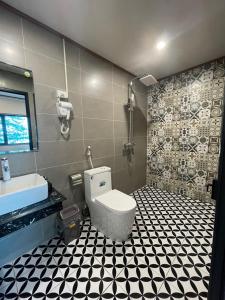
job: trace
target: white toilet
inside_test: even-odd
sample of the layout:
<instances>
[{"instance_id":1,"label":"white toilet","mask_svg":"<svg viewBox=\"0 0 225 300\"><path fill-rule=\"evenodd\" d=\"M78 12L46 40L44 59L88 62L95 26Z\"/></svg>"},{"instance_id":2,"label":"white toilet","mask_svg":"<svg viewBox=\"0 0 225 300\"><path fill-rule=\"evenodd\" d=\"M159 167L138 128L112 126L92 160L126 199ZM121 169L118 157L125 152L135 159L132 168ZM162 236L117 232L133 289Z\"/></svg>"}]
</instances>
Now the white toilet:
<instances>
[{"instance_id":1,"label":"white toilet","mask_svg":"<svg viewBox=\"0 0 225 300\"><path fill-rule=\"evenodd\" d=\"M112 190L111 174L111 168L105 167L93 168L95 169L86 170L84 173L85 191L85 195L86 201L90 211L91 219L93 225L100 231L113 240L123 241L127 240L130 233L131 233L135 215L136 205L136 201L131 197L117 190L116 189Z\"/></svg>"}]
</instances>

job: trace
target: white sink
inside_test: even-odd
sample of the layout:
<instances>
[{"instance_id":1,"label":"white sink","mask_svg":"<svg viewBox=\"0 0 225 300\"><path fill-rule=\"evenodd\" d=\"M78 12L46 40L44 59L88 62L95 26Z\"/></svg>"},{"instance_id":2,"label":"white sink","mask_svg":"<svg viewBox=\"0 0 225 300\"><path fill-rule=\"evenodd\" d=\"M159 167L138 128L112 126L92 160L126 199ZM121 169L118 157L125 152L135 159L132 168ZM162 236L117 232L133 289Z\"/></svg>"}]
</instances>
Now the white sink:
<instances>
[{"instance_id":1,"label":"white sink","mask_svg":"<svg viewBox=\"0 0 225 300\"><path fill-rule=\"evenodd\" d=\"M10 180L5 182L0 179L0 215L2 215L25 207L32 204L36 203L45 199L48 197L48 183L43 177L38 174L29 174L23 176L15 177Z\"/></svg>"}]
</instances>

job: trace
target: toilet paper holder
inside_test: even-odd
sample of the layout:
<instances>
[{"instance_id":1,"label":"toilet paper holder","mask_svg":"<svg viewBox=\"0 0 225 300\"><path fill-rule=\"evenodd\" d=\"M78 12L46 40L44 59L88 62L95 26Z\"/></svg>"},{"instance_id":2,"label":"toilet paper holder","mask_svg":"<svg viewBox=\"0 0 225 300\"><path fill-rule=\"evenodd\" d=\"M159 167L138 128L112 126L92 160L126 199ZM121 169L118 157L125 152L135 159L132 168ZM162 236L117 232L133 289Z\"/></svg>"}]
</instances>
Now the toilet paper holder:
<instances>
[{"instance_id":1,"label":"toilet paper holder","mask_svg":"<svg viewBox=\"0 0 225 300\"><path fill-rule=\"evenodd\" d=\"M83 178L81 173L77 173L69 175L69 177L70 183L72 187L75 187L82 184L83 182Z\"/></svg>"}]
</instances>

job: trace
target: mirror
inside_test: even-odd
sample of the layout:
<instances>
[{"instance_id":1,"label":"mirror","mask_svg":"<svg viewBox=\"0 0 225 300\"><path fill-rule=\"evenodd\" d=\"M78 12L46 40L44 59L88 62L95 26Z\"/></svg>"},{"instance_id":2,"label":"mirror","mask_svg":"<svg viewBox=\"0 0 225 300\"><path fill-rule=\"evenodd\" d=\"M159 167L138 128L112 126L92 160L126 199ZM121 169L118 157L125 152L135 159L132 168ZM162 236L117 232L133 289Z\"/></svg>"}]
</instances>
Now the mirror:
<instances>
[{"instance_id":1,"label":"mirror","mask_svg":"<svg viewBox=\"0 0 225 300\"><path fill-rule=\"evenodd\" d=\"M0 154L32 151L38 149L37 129L34 93L33 76L32 71L20 68L0 62Z\"/></svg>"}]
</instances>

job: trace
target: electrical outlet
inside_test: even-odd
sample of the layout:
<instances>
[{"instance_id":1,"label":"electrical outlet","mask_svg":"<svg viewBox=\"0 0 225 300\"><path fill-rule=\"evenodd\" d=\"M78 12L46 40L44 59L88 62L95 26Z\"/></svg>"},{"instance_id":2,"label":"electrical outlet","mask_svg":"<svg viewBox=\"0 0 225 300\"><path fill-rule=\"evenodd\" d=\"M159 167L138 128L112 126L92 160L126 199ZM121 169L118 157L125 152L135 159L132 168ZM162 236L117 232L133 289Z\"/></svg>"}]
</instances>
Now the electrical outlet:
<instances>
[{"instance_id":1,"label":"electrical outlet","mask_svg":"<svg viewBox=\"0 0 225 300\"><path fill-rule=\"evenodd\" d=\"M61 90L57 90L56 93L56 97L59 98L63 98L67 99L68 97L68 93L65 91Z\"/></svg>"}]
</instances>

